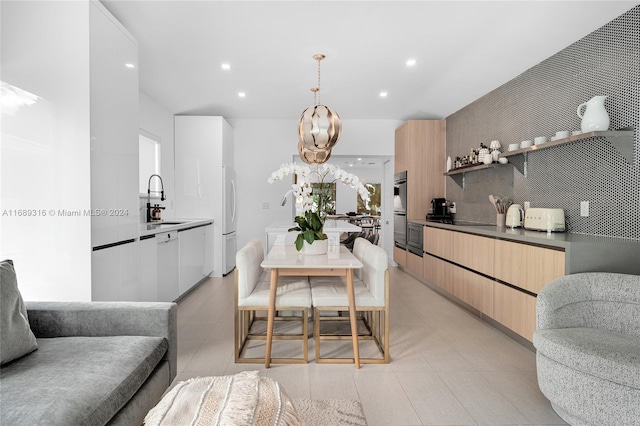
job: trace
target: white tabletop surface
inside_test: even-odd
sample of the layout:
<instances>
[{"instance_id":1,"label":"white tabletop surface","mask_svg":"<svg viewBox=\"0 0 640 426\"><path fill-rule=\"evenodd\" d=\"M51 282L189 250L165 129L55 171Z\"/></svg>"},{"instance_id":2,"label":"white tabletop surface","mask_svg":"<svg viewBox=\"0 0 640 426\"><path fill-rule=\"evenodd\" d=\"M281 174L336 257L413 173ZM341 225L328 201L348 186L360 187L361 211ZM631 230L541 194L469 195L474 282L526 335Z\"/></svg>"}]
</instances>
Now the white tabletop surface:
<instances>
[{"instance_id":1,"label":"white tabletop surface","mask_svg":"<svg viewBox=\"0 0 640 426\"><path fill-rule=\"evenodd\" d=\"M330 246L327 254L323 255L308 255L302 254L296 250L295 246L291 245L275 245L268 253L261 265L263 268L310 268L323 269L342 268L359 269L364 266L345 246Z\"/></svg>"}]
</instances>

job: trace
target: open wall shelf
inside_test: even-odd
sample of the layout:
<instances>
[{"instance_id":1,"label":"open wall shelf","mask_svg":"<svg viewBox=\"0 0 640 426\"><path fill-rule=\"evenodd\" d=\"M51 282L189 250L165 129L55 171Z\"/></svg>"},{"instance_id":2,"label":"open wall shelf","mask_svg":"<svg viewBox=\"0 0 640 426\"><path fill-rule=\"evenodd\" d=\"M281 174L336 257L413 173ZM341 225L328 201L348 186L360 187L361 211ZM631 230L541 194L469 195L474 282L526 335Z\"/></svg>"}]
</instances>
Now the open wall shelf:
<instances>
[{"instance_id":1,"label":"open wall shelf","mask_svg":"<svg viewBox=\"0 0 640 426\"><path fill-rule=\"evenodd\" d=\"M593 131L571 136L542 144L507 152L501 153L500 157L511 157L519 155L524 155L524 161L510 161L518 171L525 176L527 176L527 153L534 151L551 148L561 145L594 137L604 137L626 160L629 164L633 164L634 149L634 128L612 131Z\"/></svg>"}]
</instances>

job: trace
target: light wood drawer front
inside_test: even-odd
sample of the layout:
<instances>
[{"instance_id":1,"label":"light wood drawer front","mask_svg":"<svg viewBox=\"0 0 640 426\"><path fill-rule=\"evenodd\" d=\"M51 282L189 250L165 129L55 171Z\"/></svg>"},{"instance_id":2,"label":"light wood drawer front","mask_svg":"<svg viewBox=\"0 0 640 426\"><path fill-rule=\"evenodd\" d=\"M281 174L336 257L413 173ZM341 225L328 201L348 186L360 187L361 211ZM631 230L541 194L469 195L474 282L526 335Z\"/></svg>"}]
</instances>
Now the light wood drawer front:
<instances>
[{"instance_id":1,"label":"light wood drawer front","mask_svg":"<svg viewBox=\"0 0 640 426\"><path fill-rule=\"evenodd\" d=\"M452 278L452 271L453 265L449 263L429 255L425 254L423 258L424 272L424 276L426 280L449 293L453 293Z\"/></svg>"},{"instance_id":2,"label":"light wood drawer front","mask_svg":"<svg viewBox=\"0 0 640 426\"><path fill-rule=\"evenodd\" d=\"M393 252L394 260L401 266L405 267L406 265L406 250L404 250L395 246L394 245Z\"/></svg>"},{"instance_id":3,"label":"light wood drawer front","mask_svg":"<svg viewBox=\"0 0 640 426\"><path fill-rule=\"evenodd\" d=\"M445 259L451 260L452 256L452 238L453 232L441 229L429 227L424 227L423 242L424 251Z\"/></svg>"},{"instance_id":4,"label":"light wood drawer front","mask_svg":"<svg viewBox=\"0 0 640 426\"><path fill-rule=\"evenodd\" d=\"M452 259L454 262L489 276L493 276L494 266L494 239L467 234L459 232L453 232Z\"/></svg>"},{"instance_id":5,"label":"light wood drawer front","mask_svg":"<svg viewBox=\"0 0 640 426\"><path fill-rule=\"evenodd\" d=\"M493 317L493 281L475 273L456 266L452 266L453 295L471 306L488 315Z\"/></svg>"},{"instance_id":6,"label":"light wood drawer front","mask_svg":"<svg viewBox=\"0 0 640 426\"><path fill-rule=\"evenodd\" d=\"M565 275L565 253L562 251L501 240L497 240L495 244L495 277L501 280L536 294L548 283L554 279Z\"/></svg>"},{"instance_id":7,"label":"light wood drawer front","mask_svg":"<svg viewBox=\"0 0 640 426\"><path fill-rule=\"evenodd\" d=\"M413 275L423 278L423 258L414 254L410 252L406 252L407 260L407 268Z\"/></svg>"},{"instance_id":8,"label":"light wood drawer front","mask_svg":"<svg viewBox=\"0 0 640 426\"><path fill-rule=\"evenodd\" d=\"M502 284L494 282L494 311L493 318L497 321L532 342L534 332L536 329L536 298Z\"/></svg>"}]
</instances>

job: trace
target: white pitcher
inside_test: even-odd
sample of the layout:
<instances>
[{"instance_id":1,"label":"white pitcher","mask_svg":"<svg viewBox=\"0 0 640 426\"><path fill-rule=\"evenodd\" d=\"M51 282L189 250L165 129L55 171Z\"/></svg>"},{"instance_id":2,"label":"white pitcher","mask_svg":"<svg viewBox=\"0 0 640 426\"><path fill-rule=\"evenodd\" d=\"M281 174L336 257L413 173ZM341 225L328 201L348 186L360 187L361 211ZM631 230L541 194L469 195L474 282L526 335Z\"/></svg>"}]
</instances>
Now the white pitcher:
<instances>
[{"instance_id":1,"label":"white pitcher","mask_svg":"<svg viewBox=\"0 0 640 426\"><path fill-rule=\"evenodd\" d=\"M581 128L582 132L600 131L604 131L608 130L610 122L609 116L605 108L604 103L607 96L595 96L588 101L579 105L577 109L577 115L582 119ZM586 108L584 114L581 114L581 110L584 105Z\"/></svg>"}]
</instances>

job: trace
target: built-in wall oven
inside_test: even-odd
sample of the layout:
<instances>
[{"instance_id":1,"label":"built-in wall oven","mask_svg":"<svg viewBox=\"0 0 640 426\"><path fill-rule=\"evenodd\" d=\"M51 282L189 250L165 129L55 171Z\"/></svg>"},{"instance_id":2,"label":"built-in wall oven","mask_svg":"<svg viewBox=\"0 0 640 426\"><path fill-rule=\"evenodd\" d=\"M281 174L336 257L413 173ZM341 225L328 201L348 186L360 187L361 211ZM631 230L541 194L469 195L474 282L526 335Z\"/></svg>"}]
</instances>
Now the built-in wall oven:
<instances>
[{"instance_id":1,"label":"built-in wall oven","mask_svg":"<svg viewBox=\"0 0 640 426\"><path fill-rule=\"evenodd\" d=\"M423 256L423 231L424 227L422 224L414 223L409 222L407 226L407 249L412 253L421 257Z\"/></svg>"},{"instance_id":2,"label":"built-in wall oven","mask_svg":"<svg viewBox=\"0 0 640 426\"><path fill-rule=\"evenodd\" d=\"M394 242L397 247L404 249L407 247L407 220L406 216L407 212L407 172L403 171L394 175Z\"/></svg>"}]
</instances>

